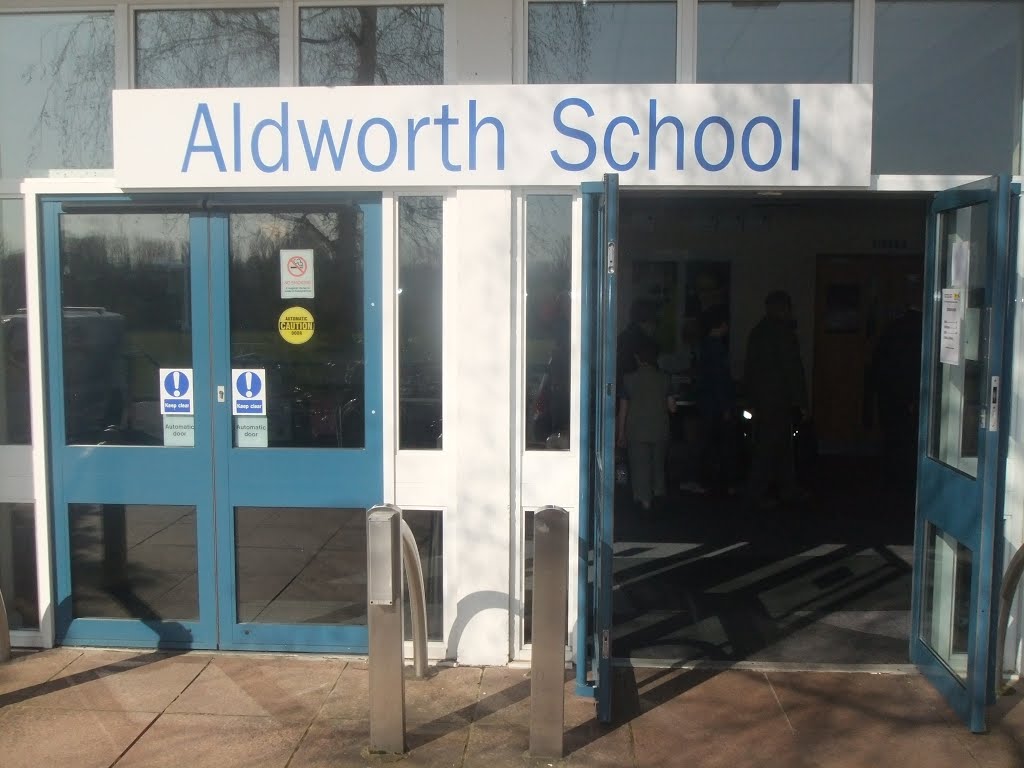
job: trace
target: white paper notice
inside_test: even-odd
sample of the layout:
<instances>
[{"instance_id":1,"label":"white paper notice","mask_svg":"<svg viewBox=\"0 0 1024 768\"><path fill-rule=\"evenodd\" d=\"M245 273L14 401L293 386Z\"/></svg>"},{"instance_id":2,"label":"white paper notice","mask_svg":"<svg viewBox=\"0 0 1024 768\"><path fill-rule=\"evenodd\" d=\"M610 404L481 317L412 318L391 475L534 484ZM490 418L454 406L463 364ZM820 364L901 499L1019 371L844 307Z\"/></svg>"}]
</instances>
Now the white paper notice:
<instances>
[{"instance_id":1,"label":"white paper notice","mask_svg":"<svg viewBox=\"0 0 1024 768\"><path fill-rule=\"evenodd\" d=\"M966 287L969 276L970 248L968 241L958 240L953 245L952 250L950 283L951 287L962 288Z\"/></svg>"},{"instance_id":2,"label":"white paper notice","mask_svg":"<svg viewBox=\"0 0 1024 768\"><path fill-rule=\"evenodd\" d=\"M941 364L959 365L961 361L961 328L962 312L961 303L962 291L957 288L942 290L940 357Z\"/></svg>"},{"instance_id":3,"label":"white paper notice","mask_svg":"<svg viewBox=\"0 0 1024 768\"><path fill-rule=\"evenodd\" d=\"M314 298L314 253L312 249L282 249L280 253L281 298L285 299L296 298Z\"/></svg>"}]
</instances>

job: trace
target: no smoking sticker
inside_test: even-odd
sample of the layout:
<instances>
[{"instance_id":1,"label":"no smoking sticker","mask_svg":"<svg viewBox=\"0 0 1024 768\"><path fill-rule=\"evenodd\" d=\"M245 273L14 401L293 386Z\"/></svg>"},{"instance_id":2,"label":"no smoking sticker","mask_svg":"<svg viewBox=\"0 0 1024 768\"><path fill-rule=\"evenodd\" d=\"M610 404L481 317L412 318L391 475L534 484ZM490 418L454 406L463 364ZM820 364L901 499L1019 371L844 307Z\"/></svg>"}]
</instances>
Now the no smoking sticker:
<instances>
[{"instance_id":1,"label":"no smoking sticker","mask_svg":"<svg viewBox=\"0 0 1024 768\"><path fill-rule=\"evenodd\" d=\"M290 307L280 314L278 326L280 334L285 341L292 344L304 344L313 337L315 329L315 322L311 313L303 307Z\"/></svg>"},{"instance_id":2,"label":"no smoking sticker","mask_svg":"<svg viewBox=\"0 0 1024 768\"><path fill-rule=\"evenodd\" d=\"M284 249L280 251L281 298L315 298L314 281L314 253L312 249Z\"/></svg>"}]
</instances>

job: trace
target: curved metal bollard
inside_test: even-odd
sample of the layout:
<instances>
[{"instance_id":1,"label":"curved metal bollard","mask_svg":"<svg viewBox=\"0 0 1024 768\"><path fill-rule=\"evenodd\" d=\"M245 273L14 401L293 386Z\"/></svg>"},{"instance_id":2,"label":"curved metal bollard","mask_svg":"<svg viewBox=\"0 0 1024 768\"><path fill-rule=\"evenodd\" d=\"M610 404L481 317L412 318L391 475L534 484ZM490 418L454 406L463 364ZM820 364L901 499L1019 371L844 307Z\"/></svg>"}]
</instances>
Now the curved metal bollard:
<instances>
[{"instance_id":1,"label":"curved metal bollard","mask_svg":"<svg viewBox=\"0 0 1024 768\"><path fill-rule=\"evenodd\" d=\"M1006 687L1004 680L1005 648L1009 619L1010 610L1024 574L1024 547L1020 547L1011 559L1003 576L1002 586L1000 592L1000 605L997 629L995 680L996 695L1002 694Z\"/></svg>"},{"instance_id":2,"label":"curved metal bollard","mask_svg":"<svg viewBox=\"0 0 1024 768\"><path fill-rule=\"evenodd\" d=\"M405 752L405 708L403 611L402 589L403 571L407 580L411 602L414 660L414 670L417 677L425 677L427 669L426 617L425 590L421 564L415 540L408 525L402 518L402 510L392 503L372 507L367 513L367 582L368 600L370 752L401 754Z\"/></svg>"},{"instance_id":3,"label":"curved metal bollard","mask_svg":"<svg viewBox=\"0 0 1024 768\"><path fill-rule=\"evenodd\" d=\"M0 592L0 662L7 662L11 657L11 648L9 624L5 605L2 592Z\"/></svg>"}]
</instances>

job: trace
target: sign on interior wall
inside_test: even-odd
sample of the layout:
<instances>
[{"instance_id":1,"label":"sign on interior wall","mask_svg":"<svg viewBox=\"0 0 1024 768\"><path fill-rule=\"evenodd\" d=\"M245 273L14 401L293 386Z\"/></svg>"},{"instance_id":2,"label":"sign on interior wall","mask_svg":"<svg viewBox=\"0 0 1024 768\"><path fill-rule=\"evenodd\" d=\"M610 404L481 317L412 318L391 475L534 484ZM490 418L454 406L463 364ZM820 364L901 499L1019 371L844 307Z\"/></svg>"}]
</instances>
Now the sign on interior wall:
<instances>
[{"instance_id":1,"label":"sign on interior wall","mask_svg":"<svg viewBox=\"0 0 1024 768\"><path fill-rule=\"evenodd\" d=\"M125 189L317 188L407 186L521 186L576 185L617 171L623 185L776 186L867 186L870 181L872 94L871 85L499 85L143 90L114 91L114 159L116 184Z\"/></svg>"}]
</instances>

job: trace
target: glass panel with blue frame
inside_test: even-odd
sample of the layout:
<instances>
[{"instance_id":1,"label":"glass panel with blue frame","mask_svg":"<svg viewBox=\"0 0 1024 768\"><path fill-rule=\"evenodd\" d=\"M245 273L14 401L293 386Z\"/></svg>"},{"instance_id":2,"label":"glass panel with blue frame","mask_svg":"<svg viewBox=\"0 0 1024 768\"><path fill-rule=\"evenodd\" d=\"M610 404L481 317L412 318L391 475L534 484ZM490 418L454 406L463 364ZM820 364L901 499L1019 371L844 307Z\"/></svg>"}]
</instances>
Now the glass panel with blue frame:
<instances>
[{"instance_id":1,"label":"glass panel with blue frame","mask_svg":"<svg viewBox=\"0 0 1024 768\"><path fill-rule=\"evenodd\" d=\"M241 623L272 624L319 624L366 625L366 513L363 509L236 507L235 512L236 620ZM442 640L443 626L443 516L440 511L407 510L402 513L416 540L424 572L428 636L429 640ZM411 627L406 599L406 632Z\"/></svg>"},{"instance_id":2,"label":"glass panel with blue frame","mask_svg":"<svg viewBox=\"0 0 1024 768\"><path fill-rule=\"evenodd\" d=\"M872 150L872 173L885 174L981 174L1016 172L1019 166L1024 47L1024 3L1019 0L877 0L875 8L874 92Z\"/></svg>"},{"instance_id":3,"label":"glass panel with blue frame","mask_svg":"<svg viewBox=\"0 0 1024 768\"><path fill-rule=\"evenodd\" d=\"M698 36L697 81L703 83L846 83L851 82L854 4L852 0L782 0L778 2L733 2L729 0L701 0L698 7Z\"/></svg>"},{"instance_id":4,"label":"glass panel with blue frame","mask_svg":"<svg viewBox=\"0 0 1024 768\"><path fill-rule=\"evenodd\" d=\"M926 542L924 568L923 602L920 638L962 682L967 683L973 561L972 551L947 533L929 522L926 531Z\"/></svg>"},{"instance_id":5,"label":"glass panel with blue frame","mask_svg":"<svg viewBox=\"0 0 1024 768\"><path fill-rule=\"evenodd\" d=\"M435 196L399 198L398 288L399 330L399 448L403 450L442 449L443 339L443 259L442 238L443 198Z\"/></svg>"},{"instance_id":6,"label":"glass panel with blue frame","mask_svg":"<svg viewBox=\"0 0 1024 768\"><path fill-rule=\"evenodd\" d=\"M277 86L280 82L279 41L279 12L276 8L245 9L148 10L135 12L135 86L141 88Z\"/></svg>"},{"instance_id":7,"label":"glass panel with blue frame","mask_svg":"<svg viewBox=\"0 0 1024 768\"><path fill-rule=\"evenodd\" d=\"M671 83L676 81L676 29L677 7L675 2L601 2L584 3L578 2L530 2L528 12L528 83Z\"/></svg>"},{"instance_id":8,"label":"glass panel with blue frame","mask_svg":"<svg viewBox=\"0 0 1024 768\"><path fill-rule=\"evenodd\" d=\"M937 280L932 299L936 304L934 337L940 343L936 355L930 406L929 456L971 477L978 477L979 423L987 403L987 391L983 383L988 362L985 324L987 320L985 288L988 234L988 204L978 204L942 213L939 218Z\"/></svg>"},{"instance_id":9,"label":"glass panel with blue frame","mask_svg":"<svg viewBox=\"0 0 1024 768\"><path fill-rule=\"evenodd\" d=\"M526 199L526 276L525 315L526 421L525 444L527 450L568 450L570 441L571 385L571 319L573 310L571 245L572 241L571 195L528 195Z\"/></svg>"},{"instance_id":10,"label":"glass panel with blue frame","mask_svg":"<svg viewBox=\"0 0 1024 768\"><path fill-rule=\"evenodd\" d=\"M183 213L163 214L63 213L60 218L60 243L65 436L67 445L164 445L166 434L160 406L160 369L191 369L192 363L189 216ZM179 445L192 445L191 432ZM175 416L192 424L193 416Z\"/></svg>"},{"instance_id":11,"label":"glass panel with blue frame","mask_svg":"<svg viewBox=\"0 0 1024 768\"><path fill-rule=\"evenodd\" d=\"M304 86L348 85L432 85L444 82L444 10L442 5L374 5L339 7L305 7L299 9L300 84Z\"/></svg>"},{"instance_id":12,"label":"glass panel with blue frame","mask_svg":"<svg viewBox=\"0 0 1024 768\"><path fill-rule=\"evenodd\" d=\"M71 557L72 609L74 618L116 618L148 621L195 620L199 618L199 602L196 509L189 506L106 504L69 504Z\"/></svg>"},{"instance_id":13,"label":"glass panel with blue frame","mask_svg":"<svg viewBox=\"0 0 1024 768\"><path fill-rule=\"evenodd\" d=\"M17 199L0 200L0 321L2 325L0 336L0 358L4 362L0 371L0 444L28 445L31 440L26 299L23 203Z\"/></svg>"},{"instance_id":14,"label":"glass panel with blue frame","mask_svg":"<svg viewBox=\"0 0 1024 768\"><path fill-rule=\"evenodd\" d=\"M363 212L358 204L341 204L324 209L281 210L251 213L233 212L230 216L230 316L232 368L265 370L267 412L262 440L245 440L240 419L261 418L235 416L235 447L322 448L361 448L365 446L364 392L365 388ZM284 316L311 315L309 335L291 335L280 329ZM303 262L307 283L287 277L296 257Z\"/></svg>"},{"instance_id":15,"label":"glass panel with blue frame","mask_svg":"<svg viewBox=\"0 0 1024 768\"><path fill-rule=\"evenodd\" d=\"M114 25L112 12L62 13L0 14L0 105L17 105L17 109L5 108L0 123L0 178L14 179L44 174L49 168L106 168L112 166L112 128L111 95L114 84Z\"/></svg>"}]
</instances>

